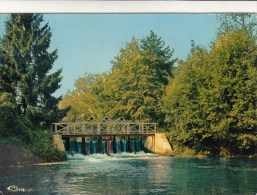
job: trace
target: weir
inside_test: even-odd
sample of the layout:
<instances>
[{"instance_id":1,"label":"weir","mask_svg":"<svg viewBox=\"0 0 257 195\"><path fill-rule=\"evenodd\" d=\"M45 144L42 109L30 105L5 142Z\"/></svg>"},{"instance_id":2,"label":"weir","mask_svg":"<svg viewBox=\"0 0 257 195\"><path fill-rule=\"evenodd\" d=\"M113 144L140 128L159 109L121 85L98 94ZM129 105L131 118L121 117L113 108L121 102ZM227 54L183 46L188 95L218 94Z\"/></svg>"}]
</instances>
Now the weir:
<instances>
[{"instance_id":1,"label":"weir","mask_svg":"<svg viewBox=\"0 0 257 195\"><path fill-rule=\"evenodd\" d=\"M106 153L107 155L124 152L134 153L144 150L144 141L148 137L152 137L152 144L154 148L155 142L155 135L156 131L157 123L134 122L130 121L112 121L108 120L102 121L92 121L72 122L67 122L53 123L54 127L54 131L61 136L64 141L65 149L66 151L70 152L71 156L74 152L85 154L83 155L102 153L100 154Z\"/></svg>"},{"instance_id":2,"label":"weir","mask_svg":"<svg viewBox=\"0 0 257 195\"><path fill-rule=\"evenodd\" d=\"M100 143L97 139L86 138L84 143L81 138L77 138L65 139L64 142L65 147L67 152L72 155L75 153L78 153L86 155L93 154L105 154L110 155L111 153L115 154L124 153L122 152L132 153L136 153L141 151L145 151L144 144L142 139L137 137L138 138L125 139L121 139L117 138L113 139L109 139L109 142L104 139L102 139Z\"/></svg>"}]
</instances>

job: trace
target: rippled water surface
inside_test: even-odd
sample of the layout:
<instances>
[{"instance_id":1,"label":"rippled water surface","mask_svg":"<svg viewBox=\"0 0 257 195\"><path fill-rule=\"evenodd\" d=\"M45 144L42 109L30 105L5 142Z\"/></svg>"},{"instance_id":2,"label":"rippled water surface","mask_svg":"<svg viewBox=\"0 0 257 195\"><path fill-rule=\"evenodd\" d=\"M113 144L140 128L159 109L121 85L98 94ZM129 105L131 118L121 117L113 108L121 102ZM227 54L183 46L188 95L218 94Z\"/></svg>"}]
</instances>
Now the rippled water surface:
<instances>
[{"instance_id":1,"label":"rippled water surface","mask_svg":"<svg viewBox=\"0 0 257 195\"><path fill-rule=\"evenodd\" d=\"M189 158L177 158L165 157L152 154L139 153L137 154L121 154L113 155L109 157L105 155L95 155L85 156L78 154L69 157L68 164L64 165L19 167L0 168L0 190L5 194L102 194L179 194L251 194L255 195L257 192L257 159L239 158L233 158L229 159L221 158L209 158L205 159ZM13 184L20 188L24 188L26 192L14 193L5 189Z\"/></svg>"}]
</instances>

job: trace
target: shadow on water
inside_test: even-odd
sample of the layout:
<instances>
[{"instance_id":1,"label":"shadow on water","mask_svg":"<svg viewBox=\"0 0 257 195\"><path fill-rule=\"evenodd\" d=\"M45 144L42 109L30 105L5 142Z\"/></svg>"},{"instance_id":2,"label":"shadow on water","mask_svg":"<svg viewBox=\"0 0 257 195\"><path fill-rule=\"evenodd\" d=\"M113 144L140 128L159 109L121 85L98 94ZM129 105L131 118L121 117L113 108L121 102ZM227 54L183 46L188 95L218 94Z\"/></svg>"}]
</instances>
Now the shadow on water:
<instances>
[{"instance_id":1,"label":"shadow on water","mask_svg":"<svg viewBox=\"0 0 257 195\"><path fill-rule=\"evenodd\" d=\"M190 158L174 158L161 156L139 152L138 154L130 153L112 154L108 156L104 154L97 154L85 156L81 154L74 154L74 156L68 156L68 164L64 165L43 167L36 166L24 167L10 167L4 170L0 168L0 189L3 193L10 194L6 189L9 185L15 185L25 188L27 192L19 194L257 194L257 159L241 158L208 158L204 159Z\"/></svg>"}]
</instances>

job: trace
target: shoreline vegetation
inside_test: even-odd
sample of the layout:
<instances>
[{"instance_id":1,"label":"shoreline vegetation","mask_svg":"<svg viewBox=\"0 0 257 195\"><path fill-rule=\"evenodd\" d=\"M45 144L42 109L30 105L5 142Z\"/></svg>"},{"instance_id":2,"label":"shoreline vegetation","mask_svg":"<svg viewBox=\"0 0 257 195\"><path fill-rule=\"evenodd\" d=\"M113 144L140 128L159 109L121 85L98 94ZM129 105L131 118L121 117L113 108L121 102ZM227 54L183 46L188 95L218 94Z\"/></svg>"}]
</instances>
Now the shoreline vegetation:
<instances>
[{"instance_id":1,"label":"shoreline vegetation","mask_svg":"<svg viewBox=\"0 0 257 195\"><path fill-rule=\"evenodd\" d=\"M0 127L0 152L1 156L0 161L0 166L25 165L37 163L48 162L56 162L63 161L67 160L66 153L61 151L57 150L53 144L51 144L52 140L52 135L45 131L35 126L23 115L19 115L17 112L17 106L14 101L12 97L9 93L2 93L0 96L0 116L1 120Z\"/></svg>"},{"instance_id":2,"label":"shoreline vegetation","mask_svg":"<svg viewBox=\"0 0 257 195\"><path fill-rule=\"evenodd\" d=\"M257 158L257 154L244 155L242 154L229 155L227 154L218 155L206 154L202 152L197 152L193 149L186 147L178 147L178 148L174 150L172 154L170 155L171 157L188 158L210 158L214 157L225 158Z\"/></svg>"},{"instance_id":3,"label":"shoreline vegetation","mask_svg":"<svg viewBox=\"0 0 257 195\"><path fill-rule=\"evenodd\" d=\"M57 58L57 50L49 51L52 33L48 23L44 22L42 14L10 14L5 24L5 33L0 39L0 121L1 164L29 163L61 161L66 159L66 154L58 151L51 143L51 135L44 131L50 131L53 122L61 120L66 114L69 108L65 109L58 109L58 104L62 97L56 97L52 94L60 87L62 69L54 71L52 70L54 63Z\"/></svg>"},{"instance_id":4,"label":"shoreline vegetation","mask_svg":"<svg viewBox=\"0 0 257 195\"><path fill-rule=\"evenodd\" d=\"M57 50L49 51L52 33L48 23L44 22L42 14L10 14L6 24L5 34L0 39L0 144L0 166L27 164L36 164L44 162L59 162L67 160L66 153L58 151L51 142L53 136L47 132L51 131L53 122L64 120L74 121L79 120L86 120L90 117L101 119L106 116L113 119L123 117L128 120L151 122L157 122L160 129L164 129L168 139L174 151L172 156L181 157L197 157L201 158L214 156L225 157L256 157L257 151L257 28L256 14L220 14L220 27L209 49L197 45L192 41L190 52L185 62L174 57L174 50L167 46L160 36L151 31L149 35L140 39L134 38L123 47L113 61L111 70L100 74L86 74L75 82L75 90L67 93L62 97L54 97L54 93L60 86L62 70L51 71L57 57Z\"/></svg>"},{"instance_id":5,"label":"shoreline vegetation","mask_svg":"<svg viewBox=\"0 0 257 195\"><path fill-rule=\"evenodd\" d=\"M21 165L26 165L35 163L50 162L56 162L63 161L67 160L66 154L56 149L52 143L52 135L45 131L35 126L23 115L19 115L17 112L17 106L14 101L12 97L9 93L2 93L0 96L0 116L1 120L0 127L0 152L1 156L0 161L0 166Z\"/></svg>"}]
</instances>

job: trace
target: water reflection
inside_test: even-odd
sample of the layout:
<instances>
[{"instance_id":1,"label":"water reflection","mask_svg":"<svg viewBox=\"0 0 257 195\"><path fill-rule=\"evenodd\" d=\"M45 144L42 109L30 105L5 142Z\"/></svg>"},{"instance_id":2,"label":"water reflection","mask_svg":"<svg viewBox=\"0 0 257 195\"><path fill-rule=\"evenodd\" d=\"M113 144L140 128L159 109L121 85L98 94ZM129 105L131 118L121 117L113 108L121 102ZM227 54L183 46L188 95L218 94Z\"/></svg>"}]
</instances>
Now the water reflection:
<instances>
[{"instance_id":1,"label":"water reflection","mask_svg":"<svg viewBox=\"0 0 257 195\"><path fill-rule=\"evenodd\" d=\"M69 163L65 165L46 167L30 166L32 167L18 167L0 168L0 190L5 194L11 194L5 189L11 185L17 185L20 187L25 188L26 192L20 194L108 194L190 194L257 194L257 159L239 158L228 159L218 158L211 158L203 159L189 158L191 159L165 157L141 152L137 154L128 154L126 153L109 156L99 154L95 155L85 156L78 154L69 157Z\"/></svg>"}]
</instances>

